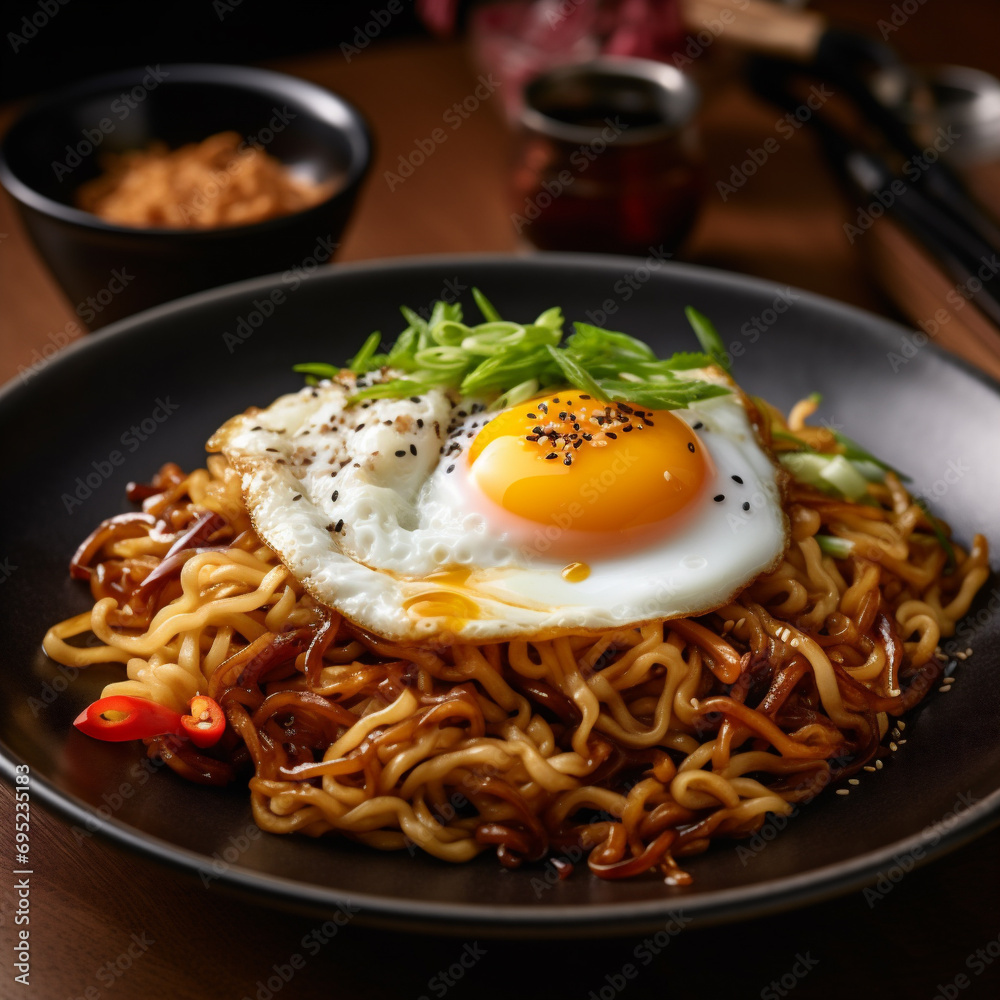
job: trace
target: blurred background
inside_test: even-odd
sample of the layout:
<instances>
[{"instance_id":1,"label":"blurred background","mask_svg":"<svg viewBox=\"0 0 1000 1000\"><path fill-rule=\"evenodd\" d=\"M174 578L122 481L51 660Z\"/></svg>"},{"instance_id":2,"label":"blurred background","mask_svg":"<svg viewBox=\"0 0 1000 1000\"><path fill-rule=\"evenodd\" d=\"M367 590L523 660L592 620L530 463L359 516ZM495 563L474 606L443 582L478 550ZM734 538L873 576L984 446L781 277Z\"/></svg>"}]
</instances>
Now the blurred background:
<instances>
[{"instance_id":1,"label":"blurred background","mask_svg":"<svg viewBox=\"0 0 1000 1000\"><path fill-rule=\"evenodd\" d=\"M512 0L494 3L440 0L342 0L336 3L188 0L161 6L50 0L17 0L4 11L4 57L0 63L0 131L38 94L111 70L182 60L267 66L327 87L357 106L374 131L375 160L335 256L341 261L430 252L508 251L581 246L571 229L553 240L523 214L548 177L517 119L524 83L547 67L608 52L649 57L681 70L700 92L691 151L701 171L702 195L675 195L692 213L648 246L664 246L673 258L744 272L813 290L919 326L932 319L963 272L942 274L936 261L888 222L875 227L871 238L853 239L848 228L871 198L845 191L830 153L809 122L783 123L786 113L752 84L748 66L761 45L736 28L755 10L769 7L878 40L921 71L956 65L1000 75L1000 56L993 41L1000 16L991 0L955 4L818 0L809 4L740 0L714 4L705 0ZM21 343L14 365L80 315L78 296L70 302L35 251L0 254L0 288L17 290L0 320L0 341ZM976 94L976 145L970 145L972 125L961 123L963 141L945 153L981 202L995 202L1000 156L1000 96ZM996 321L970 307L938 340L997 375ZM437 128L449 141L432 144L428 168L399 174ZM0 194L0 233L25 235L8 197ZM600 237L592 249L637 251L642 242ZM793 20L792 36L805 39L813 28ZM483 72L502 81L502 86L483 89Z\"/></svg>"}]
</instances>

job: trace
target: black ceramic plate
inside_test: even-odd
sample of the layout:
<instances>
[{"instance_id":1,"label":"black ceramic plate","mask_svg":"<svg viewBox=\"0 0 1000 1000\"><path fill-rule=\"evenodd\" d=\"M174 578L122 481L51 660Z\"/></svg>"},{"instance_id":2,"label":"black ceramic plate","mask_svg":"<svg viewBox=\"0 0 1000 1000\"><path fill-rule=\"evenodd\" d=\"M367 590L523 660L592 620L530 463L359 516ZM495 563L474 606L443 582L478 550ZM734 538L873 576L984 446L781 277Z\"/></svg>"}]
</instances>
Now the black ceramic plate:
<instances>
[{"instance_id":1,"label":"black ceramic plate","mask_svg":"<svg viewBox=\"0 0 1000 1000\"><path fill-rule=\"evenodd\" d=\"M824 394L820 416L903 469L964 542L978 529L1000 545L1000 464L997 460L1000 396L996 386L889 322L805 293L733 275L679 265L653 267L626 257L432 258L336 268L295 288L278 277L242 283L157 308L88 338L24 382L14 381L0 397L4 444L4 517L0 523L4 668L0 678L0 735L3 773L10 779L16 762L31 765L34 794L76 826L93 830L208 881L279 905L320 914L349 899L373 922L422 930L517 934L616 933L658 927L678 908L697 921L736 919L836 895L938 855L1000 822L1000 629L996 580L987 585L956 648L974 648L951 693L932 692L908 722L906 744L844 797L828 792L802 809L779 835L737 847L724 844L689 862L693 888L668 888L657 878L602 883L579 866L576 876L552 886L540 867L505 873L489 855L457 867L420 855L377 853L341 840L257 835L244 789L216 790L189 785L165 771L146 778L136 746L98 743L75 732L70 722L117 671L97 667L76 676L47 660L38 647L47 625L90 606L85 586L67 579L67 560L79 541L105 516L128 508L123 489L130 479L147 479L167 459L191 467L202 461L204 440L230 415L301 386L293 362L347 358L373 328L393 336L402 326L397 305L425 308L441 295L471 303L470 286L480 286L506 316L526 319L557 303L572 318L626 330L667 352L693 344L682 310L689 303L712 317L735 355L736 374L745 387L784 408L811 391Z\"/></svg>"}]
</instances>

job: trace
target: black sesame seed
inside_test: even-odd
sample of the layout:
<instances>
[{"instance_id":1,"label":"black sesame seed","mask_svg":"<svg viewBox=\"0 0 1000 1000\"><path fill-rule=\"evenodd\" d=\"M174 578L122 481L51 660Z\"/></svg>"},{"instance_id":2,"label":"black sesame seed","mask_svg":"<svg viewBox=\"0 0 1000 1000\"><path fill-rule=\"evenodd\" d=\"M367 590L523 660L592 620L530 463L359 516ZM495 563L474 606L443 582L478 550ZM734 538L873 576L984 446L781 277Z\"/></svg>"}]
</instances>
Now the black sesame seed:
<instances>
[{"instance_id":1,"label":"black sesame seed","mask_svg":"<svg viewBox=\"0 0 1000 1000\"><path fill-rule=\"evenodd\" d=\"M567 454L562 463L567 466L572 466L572 456Z\"/></svg>"},{"instance_id":2,"label":"black sesame seed","mask_svg":"<svg viewBox=\"0 0 1000 1000\"><path fill-rule=\"evenodd\" d=\"M344 524L344 520L341 519L336 523L334 531L337 533L341 532Z\"/></svg>"},{"instance_id":3,"label":"black sesame seed","mask_svg":"<svg viewBox=\"0 0 1000 1000\"><path fill-rule=\"evenodd\" d=\"M698 430L704 427L703 422L699 421L693 425L693 429Z\"/></svg>"},{"instance_id":4,"label":"black sesame seed","mask_svg":"<svg viewBox=\"0 0 1000 1000\"><path fill-rule=\"evenodd\" d=\"M365 427L365 423L359 423L355 428L355 432L359 432Z\"/></svg>"},{"instance_id":5,"label":"black sesame seed","mask_svg":"<svg viewBox=\"0 0 1000 1000\"><path fill-rule=\"evenodd\" d=\"M617 440L617 434L609 431L610 432L606 432L606 436L609 438Z\"/></svg>"},{"instance_id":6,"label":"black sesame seed","mask_svg":"<svg viewBox=\"0 0 1000 1000\"><path fill-rule=\"evenodd\" d=\"M292 498L293 502L296 501L303 499L301 494L297 494Z\"/></svg>"},{"instance_id":7,"label":"black sesame seed","mask_svg":"<svg viewBox=\"0 0 1000 1000\"><path fill-rule=\"evenodd\" d=\"M548 410L548 406L544 403L540 403L537 408L543 413L547 414Z\"/></svg>"},{"instance_id":8,"label":"black sesame seed","mask_svg":"<svg viewBox=\"0 0 1000 1000\"><path fill-rule=\"evenodd\" d=\"M277 452L278 450L277 448L269 447L265 449L268 452Z\"/></svg>"},{"instance_id":9,"label":"black sesame seed","mask_svg":"<svg viewBox=\"0 0 1000 1000\"><path fill-rule=\"evenodd\" d=\"M553 398L552 402L557 403L559 403L560 402L559 397L553 397Z\"/></svg>"},{"instance_id":10,"label":"black sesame seed","mask_svg":"<svg viewBox=\"0 0 1000 1000\"><path fill-rule=\"evenodd\" d=\"M731 475L731 479L738 484L743 485L744 481L740 476L736 475Z\"/></svg>"},{"instance_id":11,"label":"black sesame seed","mask_svg":"<svg viewBox=\"0 0 1000 1000\"><path fill-rule=\"evenodd\" d=\"M631 432L633 429L633 425L629 424L627 424L622 428L622 432L624 433Z\"/></svg>"},{"instance_id":12,"label":"black sesame seed","mask_svg":"<svg viewBox=\"0 0 1000 1000\"><path fill-rule=\"evenodd\" d=\"M414 444L410 444L409 449L411 455L416 456L417 454L417 449L415 445Z\"/></svg>"},{"instance_id":13,"label":"black sesame seed","mask_svg":"<svg viewBox=\"0 0 1000 1000\"><path fill-rule=\"evenodd\" d=\"M422 418L417 418L416 423L418 428L423 428L424 424L424 422Z\"/></svg>"},{"instance_id":14,"label":"black sesame seed","mask_svg":"<svg viewBox=\"0 0 1000 1000\"><path fill-rule=\"evenodd\" d=\"M585 394L580 394L580 399L585 400L589 400L593 397L590 396Z\"/></svg>"},{"instance_id":15,"label":"black sesame seed","mask_svg":"<svg viewBox=\"0 0 1000 1000\"><path fill-rule=\"evenodd\" d=\"M617 405L619 410L626 413L631 414L635 411L628 405L624 403L618 403Z\"/></svg>"},{"instance_id":16,"label":"black sesame seed","mask_svg":"<svg viewBox=\"0 0 1000 1000\"><path fill-rule=\"evenodd\" d=\"M526 415L528 420L529 419L533 419L531 420L537 419L537 415L533 413L529 413Z\"/></svg>"},{"instance_id":17,"label":"black sesame seed","mask_svg":"<svg viewBox=\"0 0 1000 1000\"><path fill-rule=\"evenodd\" d=\"M688 442L687 447L690 452L693 453L696 451L695 446L693 442Z\"/></svg>"},{"instance_id":18,"label":"black sesame seed","mask_svg":"<svg viewBox=\"0 0 1000 1000\"><path fill-rule=\"evenodd\" d=\"M397 457L401 457L405 456L406 452L405 450L396 450L395 452L395 456Z\"/></svg>"},{"instance_id":19,"label":"black sesame seed","mask_svg":"<svg viewBox=\"0 0 1000 1000\"><path fill-rule=\"evenodd\" d=\"M252 431L258 431L262 430L262 426L260 425L256 425L251 428Z\"/></svg>"},{"instance_id":20,"label":"black sesame seed","mask_svg":"<svg viewBox=\"0 0 1000 1000\"><path fill-rule=\"evenodd\" d=\"M526 435L525 440L533 442L537 442L539 439L539 435L535 434Z\"/></svg>"},{"instance_id":21,"label":"black sesame seed","mask_svg":"<svg viewBox=\"0 0 1000 1000\"><path fill-rule=\"evenodd\" d=\"M545 456L546 460L550 460L558 458L557 453L553 452Z\"/></svg>"},{"instance_id":22,"label":"black sesame seed","mask_svg":"<svg viewBox=\"0 0 1000 1000\"><path fill-rule=\"evenodd\" d=\"M722 494L718 494L713 498L715 502L721 502L725 500L725 496Z\"/></svg>"},{"instance_id":23,"label":"black sesame seed","mask_svg":"<svg viewBox=\"0 0 1000 1000\"><path fill-rule=\"evenodd\" d=\"M409 401L416 403L420 403L421 401L421 397L419 396L411 396Z\"/></svg>"},{"instance_id":24,"label":"black sesame seed","mask_svg":"<svg viewBox=\"0 0 1000 1000\"><path fill-rule=\"evenodd\" d=\"M338 500L339 496L339 490L334 490L334 491L331 498L334 502Z\"/></svg>"},{"instance_id":25,"label":"black sesame seed","mask_svg":"<svg viewBox=\"0 0 1000 1000\"><path fill-rule=\"evenodd\" d=\"M592 441L592 434L584 432L582 435L583 440L588 441Z\"/></svg>"},{"instance_id":26,"label":"black sesame seed","mask_svg":"<svg viewBox=\"0 0 1000 1000\"><path fill-rule=\"evenodd\" d=\"M568 412L564 410L565 411L560 411L558 415L559 419L565 421L568 417Z\"/></svg>"},{"instance_id":27,"label":"black sesame seed","mask_svg":"<svg viewBox=\"0 0 1000 1000\"><path fill-rule=\"evenodd\" d=\"M450 464L446 470L446 473L450 473L454 471L455 467L454 463L451 466Z\"/></svg>"},{"instance_id":28,"label":"black sesame seed","mask_svg":"<svg viewBox=\"0 0 1000 1000\"><path fill-rule=\"evenodd\" d=\"M334 523L330 523L326 525L326 530L331 532L333 531L335 527Z\"/></svg>"},{"instance_id":29,"label":"black sesame seed","mask_svg":"<svg viewBox=\"0 0 1000 1000\"><path fill-rule=\"evenodd\" d=\"M742 509L745 511L749 511L750 509L750 503L745 501L742 505Z\"/></svg>"}]
</instances>

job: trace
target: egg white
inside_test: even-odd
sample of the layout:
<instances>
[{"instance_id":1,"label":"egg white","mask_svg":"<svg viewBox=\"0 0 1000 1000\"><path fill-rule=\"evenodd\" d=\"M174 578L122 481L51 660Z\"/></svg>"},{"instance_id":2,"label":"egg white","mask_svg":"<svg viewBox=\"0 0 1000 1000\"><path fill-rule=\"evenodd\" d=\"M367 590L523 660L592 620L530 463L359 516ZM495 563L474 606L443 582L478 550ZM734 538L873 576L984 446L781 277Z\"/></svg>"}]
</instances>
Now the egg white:
<instances>
[{"instance_id":1,"label":"egg white","mask_svg":"<svg viewBox=\"0 0 1000 1000\"><path fill-rule=\"evenodd\" d=\"M712 460L713 476L679 531L637 551L596 558L587 548L585 535L562 522L511 530L510 516L484 501L469 480L466 450L490 415L479 405L437 388L412 399L380 399L347 408L354 385L349 373L230 419L208 442L208 451L220 451L241 474L244 498L258 533L316 599L378 635L404 642L473 642L617 628L649 620L701 614L720 606L780 560L787 543L788 523L781 504L781 472L759 444L738 392L713 398L676 413L694 428ZM563 577L566 543L579 537L581 551L572 558L590 567L587 578L573 583ZM615 485L596 476L579 502ZM711 372L691 372L691 376L719 378Z\"/></svg>"}]
</instances>

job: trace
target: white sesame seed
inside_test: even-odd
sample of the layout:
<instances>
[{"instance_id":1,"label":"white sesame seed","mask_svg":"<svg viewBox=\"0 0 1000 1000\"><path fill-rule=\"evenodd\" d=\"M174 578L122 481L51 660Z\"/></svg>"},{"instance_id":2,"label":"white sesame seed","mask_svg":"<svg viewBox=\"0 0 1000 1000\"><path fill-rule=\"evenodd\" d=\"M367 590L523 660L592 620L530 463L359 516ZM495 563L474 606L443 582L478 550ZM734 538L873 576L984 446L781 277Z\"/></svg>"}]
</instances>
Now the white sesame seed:
<instances>
[{"instance_id":1,"label":"white sesame seed","mask_svg":"<svg viewBox=\"0 0 1000 1000\"><path fill-rule=\"evenodd\" d=\"M840 795L845 796L849 794L849 789L845 789L841 788L836 790L836 794Z\"/></svg>"},{"instance_id":2,"label":"white sesame seed","mask_svg":"<svg viewBox=\"0 0 1000 1000\"><path fill-rule=\"evenodd\" d=\"M860 784L860 780L856 778L852 778L848 780L848 784L856 786Z\"/></svg>"},{"instance_id":3,"label":"white sesame seed","mask_svg":"<svg viewBox=\"0 0 1000 1000\"><path fill-rule=\"evenodd\" d=\"M905 739L901 739L897 742L900 746L905 744L908 741Z\"/></svg>"},{"instance_id":4,"label":"white sesame seed","mask_svg":"<svg viewBox=\"0 0 1000 1000\"><path fill-rule=\"evenodd\" d=\"M746 621L745 616L744 618L740 618L736 623L736 627L738 628L742 627L745 623Z\"/></svg>"},{"instance_id":5,"label":"white sesame seed","mask_svg":"<svg viewBox=\"0 0 1000 1000\"><path fill-rule=\"evenodd\" d=\"M901 731L905 730L907 724L902 720L897 720L897 728Z\"/></svg>"},{"instance_id":6,"label":"white sesame seed","mask_svg":"<svg viewBox=\"0 0 1000 1000\"><path fill-rule=\"evenodd\" d=\"M970 657L973 653L973 649L971 647L967 647L965 651L966 657Z\"/></svg>"},{"instance_id":7,"label":"white sesame seed","mask_svg":"<svg viewBox=\"0 0 1000 1000\"><path fill-rule=\"evenodd\" d=\"M889 745L889 749L893 752L897 751L898 749L898 745L894 742L890 742Z\"/></svg>"},{"instance_id":8,"label":"white sesame seed","mask_svg":"<svg viewBox=\"0 0 1000 1000\"><path fill-rule=\"evenodd\" d=\"M664 480L669 482L672 478L671 474L669 470L665 470L663 473Z\"/></svg>"},{"instance_id":9,"label":"white sesame seed","mask_svg":"<svg viewBox=\"0 0 1000 1000\"><path fill-rule=\"evenodd\" d=\"M953 685L941 685L943 686L939 687L939 692L943 693L951 690L952 686Z\"/></svg>"},{"instance_id":10,"label":"white sesame seed","mask_svg":"<svg viewBox=\"0 0 1000 1000\"><path fill-rule=\"evenodd\" d=\"M866 765L863 769L867 772L873 773L876 771L876 767L870 765Z\"/></svg>"},{"instance_id":11,"label":"white sesame seed","mask_svg":"<svg viewBox=\"0 0 1000 1000\"><path fill-rule=\"evenodd\" d=\"M954 655L956 659L963 661L967 659L967 654L962 651L956 651Z\"/></svg>"},{"instance_id":12,"label":"white sesame seed","mask_svg":"<svg viewBox=\"0 0 1000 1000\"><path fill-rule=\"evenodd\" d=\"M880 759L875 761L875 766L877 770L879 770L883 769L883 763Z\"/></svg>"},{"instance_id":13,"label":"white sesame seed","mask_svg":"<svg viewBox=\"0 0 1000 1000\"><path fill-rule=\"evenodd\" d=\"M733 629L734 625L734 621L730 619L725 622L723 626L723 633L729 632Z\"/></svg>"}]
</instances>

